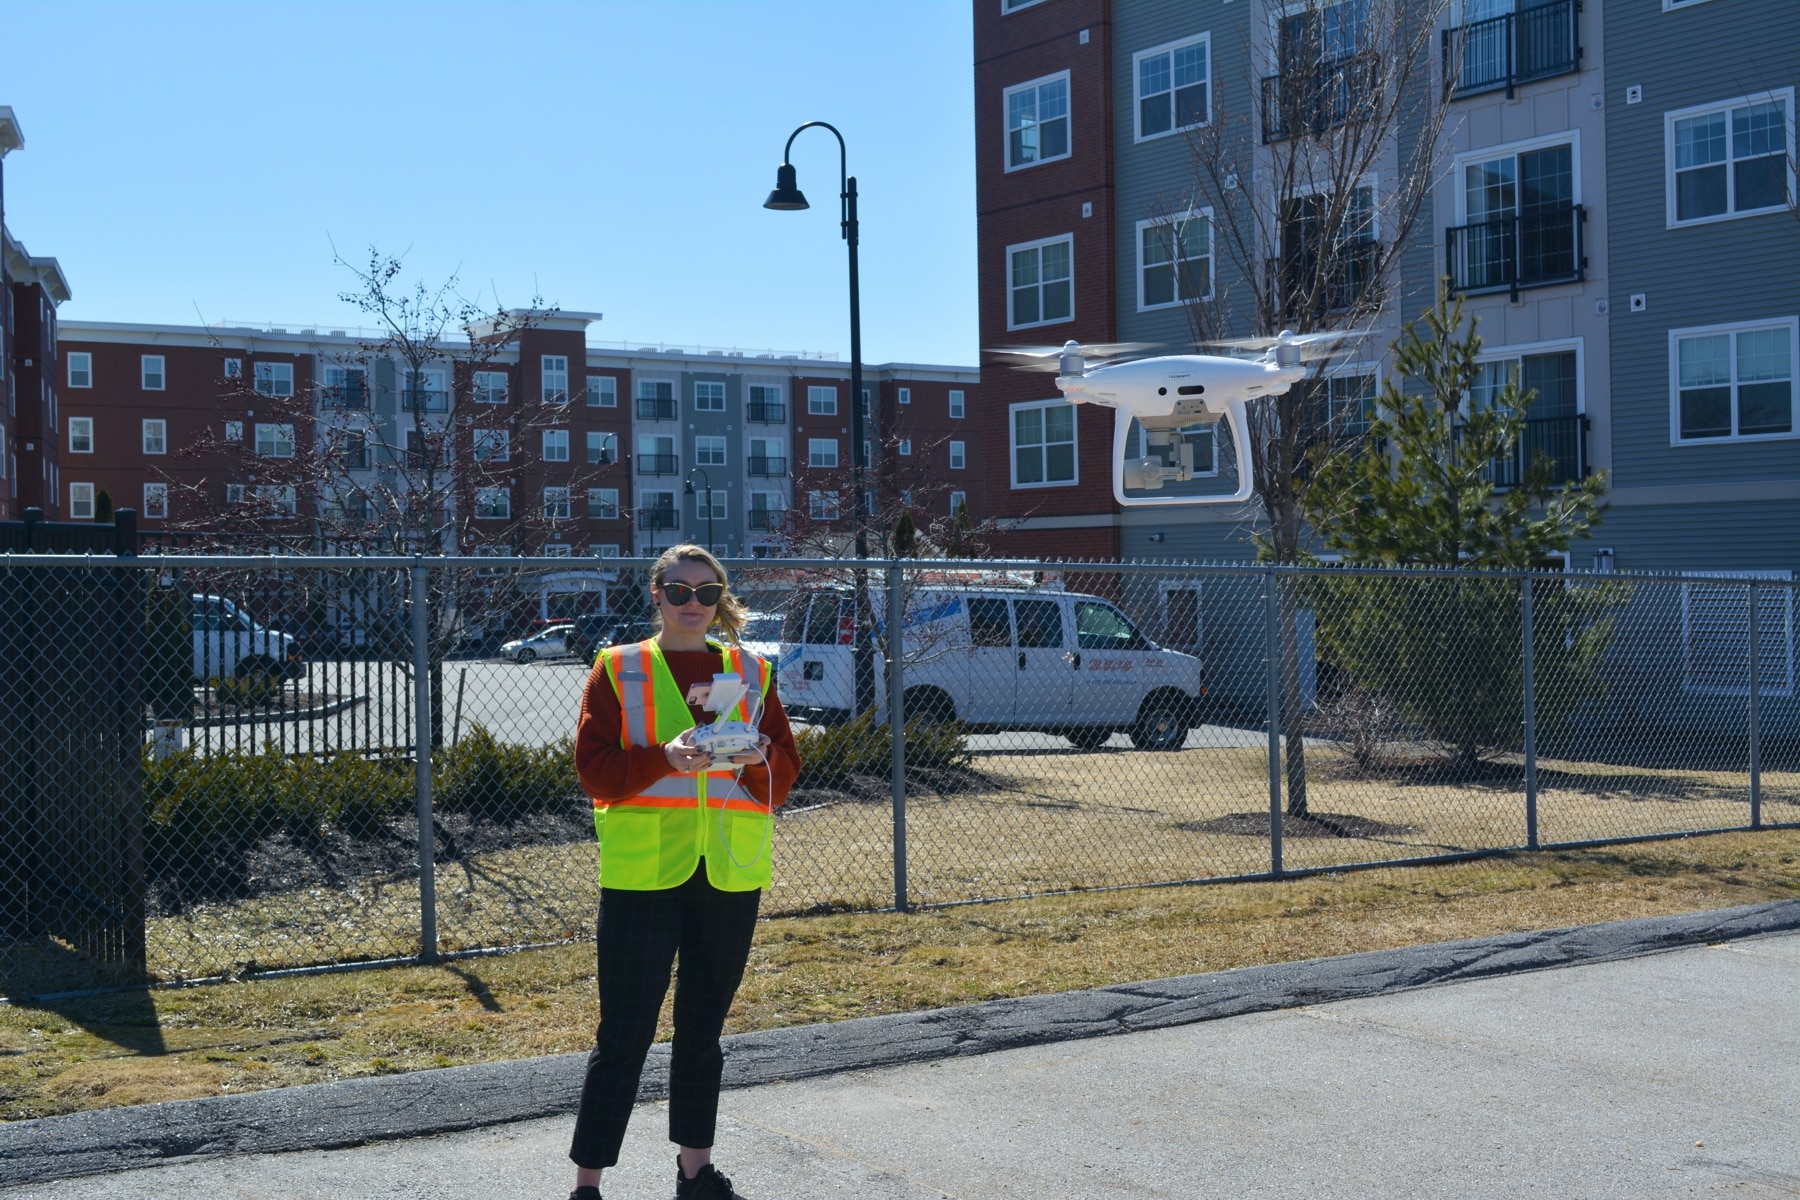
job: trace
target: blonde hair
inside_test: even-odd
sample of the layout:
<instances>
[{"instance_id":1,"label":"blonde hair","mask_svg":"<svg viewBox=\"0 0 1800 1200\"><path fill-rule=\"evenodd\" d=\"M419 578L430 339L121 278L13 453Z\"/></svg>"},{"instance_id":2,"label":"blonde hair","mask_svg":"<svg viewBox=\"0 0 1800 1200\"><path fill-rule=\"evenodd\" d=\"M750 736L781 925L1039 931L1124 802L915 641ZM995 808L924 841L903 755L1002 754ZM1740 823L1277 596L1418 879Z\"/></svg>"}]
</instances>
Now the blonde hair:
<instances>
[{"instance_id":1,"label":"blonde hair","mask_svg":"<svg viewBox=\"0 0 1800 1200\"><path fill-rule=\"evenodd\" d=\"M651 583L660 589L663 585L667 570L678 562L689 561L703 563L714 573L717 581L728 589L721 596L711 628L717 626L734 642L739 641L748 617L748 610L743 600L729 590L729 576L725 568L709 550L696 544L680 544L665 550L652 567ZM661 629L661 614L659 608L653 618L657 630Z\"/></svg>"}]
</instances>

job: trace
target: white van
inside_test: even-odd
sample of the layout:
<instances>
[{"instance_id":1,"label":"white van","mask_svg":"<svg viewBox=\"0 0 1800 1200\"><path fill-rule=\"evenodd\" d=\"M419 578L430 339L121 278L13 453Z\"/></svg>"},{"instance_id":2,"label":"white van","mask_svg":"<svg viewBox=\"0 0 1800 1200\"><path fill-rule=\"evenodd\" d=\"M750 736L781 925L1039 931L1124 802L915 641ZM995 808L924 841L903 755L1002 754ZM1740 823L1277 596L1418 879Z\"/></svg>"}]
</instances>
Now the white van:
<instances>
[{"instance_id":1,"label":"white van","mask_svg":"<svg viewBox=\"0 0 1800 1200\"><path fill-rule=\"evenodd\" d=\"M1042 589L930 586L908 595L904 640L904 701L907 718L926 716L958 720L973 731L1032 730L1059 733L1083 749L1102 745L1114 732L1126 731L1139 749L1178 750L1199 720L1204 692L1201 659L1151 643L1115 604L1096 596ZM784 628L778 674L783 704L794 717L828 723L848 718L854 707L854 601L847 588L803 591L793 599ZM885 721L885 670L876 654L878 716ZM885 601L878 591L872 600L875 613L885 613Z\"/></svg>"},{"instance_id":2,"label":"white van","mask_svg":"<svg viewBox=\"0 0 1800 1200\"><path fill-rule=\"evenodd\" d=\"M256 676L268 678L297 678L305 673L306 665L292 635L261 627L249 614L225 597L205 594L191 594L191 611L194 679L201 682L217 678L238 678Z\"/></svg>"}]
</instances>

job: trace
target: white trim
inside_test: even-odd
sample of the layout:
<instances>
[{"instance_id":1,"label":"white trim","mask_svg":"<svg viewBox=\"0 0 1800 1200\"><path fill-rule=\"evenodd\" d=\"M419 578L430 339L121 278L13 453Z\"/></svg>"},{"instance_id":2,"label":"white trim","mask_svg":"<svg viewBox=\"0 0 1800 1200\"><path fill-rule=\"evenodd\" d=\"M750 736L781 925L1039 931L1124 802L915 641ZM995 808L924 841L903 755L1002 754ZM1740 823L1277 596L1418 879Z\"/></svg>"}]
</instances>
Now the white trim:
<instances>
[{"instance_id":1,"label":"white trim","mask_svg":"<svg viewBox=\"0 0 1800 1200\"><path fill-rule=\"evenodd\" d=\"M838 444L838 438L808 438L808 460L807 465L808 469L822 470L839 469L842 463L842 457ZM826 445L830 445L832 461L828 463L814 461L815 451Z\"/></svg>"},{"instance_id":2,"label":"white trim","mask_svg":"<svg viewBox=\"0 0 1800 1200\"><path fill-rule=\"evenodd\" d=\"M77 417L71 416L66 420L70 454L95 454L94 417ZM77 448L75 444L77 433L76 426L78 422L84 426L87 445L85 450Z\"/></svg>"},{"instance_id":3,"label":"white trim","mask_svg":"<svg viewBox=\"0 0 1800 1200\"><path fill-rule=\"evenodd\" d=\"M694 465L701 468L714 467L724 467L729 465L729 439L722 435L696 435L694 441ZM709 461L702 458L702 446L704 442L709 452L717 450L718 461Z\"/></svg>"},{"instance_id":4,"label":"white trim","mask_svg":"<svg viewBox=\"0 0 1800 1200\"><path fill-rule=\"evenodd\" d=\"M1794 440L1800 434L1800 381L1800 317L1789 316L1669 330L1667 335L1670 420L1670 445L1684 447ZM1680 338L1746 332L1783 326L1789 330L1790 431L1783 433L1744 435L1733 432L1727 436L1683 439L1680 434L1680 391L1678 345ZM1734 432L1738 425L1736 347L1735 338L1732 345L1732 425Z\"/></svg>"},{"instance_id":5,"label":"white trim","mask_svg":"<svg viewBox=\"0 0 1800 1200\"><path fill-rule=\"evenodd\" d=\"M1075 270L1073 236L1071 232L1040 239L1007 245L1004 252L1003 273L1006 300L1007 326L1009 330L1032 328L1047 325L1072 322L1075 318ZM1066 316L1021 323L1014 321L1013 304L1013 281L1012 258L1015 253L1034 249L1039 251L1039 282L1035 285L1039 290L1039 308L1042 312L1042 248L1067 241L1069 248L1069 312Z\"/></svg>"},{"instance_id":6,"label":"white trim","mask_svg":"<svg viewBox=\"0 0 1800 1200\"><path fill-rule=\"evenodd\" d=\"M143 493L141 514L145 519L156 520L168 520L168 504L169 484L152 482L143 484ZM160 512L152 512L152 498L153 494L160 498Z\"/></svg>"},{"instance_id":7,"label":"white trim","mask_svg":"<svg viewBox=\"0 0 1800 1200\"><path fill-rule=\"evenodd\" d=\"M1017 0L1009 5L1008 0L1000 0L1002 16L1005 16L1038 5L1046 0Z\"/></svg>"},{"instance_id":8,"label":"white trim","mask_svg":"<svg viewBox=\"0 0 1800 1200\"><path fill-rule=\"evenodd\" d=\"M567 405L570 401L570 368L568 355L540 354L540 403L558 406ZM562 382L560 389L551 387L548 382L553 375L560 375ZM560 362L561 366L555 369L550 366L551 361ZM559 395L560 399L554 398Z\"/></svg>"},{"instance_id":9,"label":"white trim","mask_svg":"<svg viewBox=\"0 0 1800 1200\"><path fill-rule=\"evenodd\" d=\"M693 390L692 404L694 412L722 413L726 411L727 403L727 386L725 380L703 380L697 379L692 382ZM710 389L718 388L717 396L718 404L716 408L710 406L701 407L700 392L702 388Z\"/></svg>"},{"instance_id":10,"label":"white trim","mask_svg":"<svg viewBox=\"0 0 1800 1200\"><path fill-rule=\"evenodd\" d=\"M948 389L947 398L948 415L950 419L964 419L966 415L966 389Z\"/></svg>"},{"instance_id":11,"label":"white trim","mask_svg":"<svg viewBox=\"0 0 1800 1200\"><path fill-rule=\"evenodd\" d=\"M842 402L836 385L808 384L807 389L807 416L837 416ZM829 410L814 409L815 393L829 392L831 406Z\"/></svg>"},{"instance_id":12,"label":"white trim","mask_svg":"<svg viewBox=\"0 0 1800 1200\"><path fill-rule=\"evenodd\" d=\"M1586 415L1585 337L1577 336L1489 348L1484 346L1474 361L1478 364L1500 361L1517 361L1526 356L1536 356L1563 352L1572 349L1576 355L1577 404L1576 415ZM1465 393L1464 405L1466 410L1468 397ZM1378 395L1380 382L1378 375Z\"/></svg>"},{"instance_id":13,"label":"white trim","mask_svg":"<svg viewBox=\"0 0 1800 1200\"><path fill-rule=\"evenodd\" d=\"M92 352L84 352L72 351L67 354L66 386L70 388L90 389L93 385ZM82 372L86 378L86 382L78 383L74 382L77 358L82 360ZM5 369L0 365L0 372Z\"/></svg>"},{"instance_id":14,"label":"white trim","mask_svg":"<svg viewBox=\"0 0 1800 1200\"><path fill-rule=\"evenodd\" d=\"M1184 214L1147 218L1136 223L1134 237L1137 310L1143 312L1176 308L1186 303L1210 301L1215 296L1216 284L1215 226L1212 206L1203 206L1196 209L1190 209ZM1207 249L1208 277L1206 292L1200 297L1185 297L1180 294L1180 262L1192 260L1172 259L1176 299L1154 305L1146 304L1144 296L1144 275L1145 271L1143 233L1149 227L1182 223L1201 217L1207 224Z\"/></svg>"},{"instance_id":15,"label":"white trim","mask_svg":"<svg viewBox=\"0 0 1800 1200\"><path fill-rule=\"evenodd\" d=\"M548 463L554 462L561 463L570 462L571 445L570 430L565 428L542 429L541 452L541 461ZM560 439L560 456L552 457L552 438Z\"/></svg>"},{"instance_id":16,"label":"white trim","mask_svg":"<svg viewBox=\"0 0 1800 1200\"><path fill-rule=\"evenodd\" d=\"M1134 142L1140 143L1172 136L1190 129L1201 128L1211 124L1214 97L1213 60L1210 44L1210 30L1197 34L1167 42L1135 52L1131 62ZM1206 115L1202 120L1188 125L1173 125L1175 119L1173 78L1169 92L1171 107L1171 129L1146 136L1142 131L1141 119L1143 95L1138 91L1141 77L1139 67L1141 59L1161 54L1172 55L1173 51L1196 43L1203 43L1206 47Z\"/></svg>"},{"instance_id":17,"label":"white trim","mask_svg":"<svg viewBox=\"0 0 1800 1200\"><path fill-rule=\"evenodd\" d=\"M1518 155L1567 144L1571 147L1572 204L1582 204L1582 154L1579 129L1571 130L1464 151L1454 156L1451 167L1455 201L1456 225L1460 226L1468 223L1464 169L1468 164L1506 157L1517 159Z\"/></svg>"},{"instance_id":18,"label":"white trim","mask_svg":"<svg viewBox=\"0 0 1800 1200\"><path fill-rule=\"evenodd\" d=\"M1680 10L1693 7L1699 4L1707 2L1707 0L1662 0L1662 8L1664 12Z\"/></svg>"},{"instance_id":19,"label":"white trim","mask_svg":"<svg viewBox=\"0 0 1800 1200\"><path fill-rule=\"evenodd\" d=\"M1073 105L1071 72L1066 69L1002 88L1001 102L1002 157L1004 174L1071 159L1073 151ZM1011 129L1009 125L1010 101L1011 96L1026 89L1037 89L1059 80L1064 82L1067 108L1062 118L1066 124L1067 147L1063 153L1052 157L1040 157L1025 163L1017 164L1011 163L1010 152Z\"/></svg>"},{"instance_id":20,"label":"white trim","mask_svg":"<svg viewBox=\"0 0 1800 1200\"><path fill-rule=\"evenodd\" d=\"M143 454L160 456L168 454L168 423L166 419L147 418L141 420L141 449ZM159 427L156 432L162 448L154 450L150 448L152 425Z\"/></svg>"},{"instance_id":21,"label":"white trim","mask_svg":"<svg viewBox=\"0 0 1800 1200\"><path fill-rule=\"evenodd\" d=\"M140 390L162 391L167 389L167 377L166 356L143 354L140 358ZM153 386L149 381L153 361L155 365L156 382Z\"/></svg>"},{"instance_id":22,"label":"white trim","mask_svg":"<svg viewBox=\"0 0 1800 1200\"><path fill-rule=\"evenodd\" d=\"M68 484L69 492L68 514L70 520L92 520L96 510L98 490L94 482L72 481ZM85 504L85 512L78 508L77 494L80 489L85 489L82 499Z\"/></svg>"},{"instance_id":23,"label":"white trim","mask_svg":"<svg viewBox=\"0 0 1800 1200\"><path fill-rule=\"evenodd\" d=\"M1010 487L1015 490L1032 490L1057 487L1078 487L1080 483L1079 456L1079 422L1076 418L1075 408L1062 397L1053 399L1012 403L1008 410L1008 458ZM1068 479L1048 480L1047 448L1051 444L1047 440L1040 445L1044 448L1046 478L1043 482L1019 483L1017 476L1017 463L1016 424L1018 412L1028 409L1052 410L1059 407L1068 410L1071 420L1070 437L1072 476Z\"/></svg>"},{"instance_id":24,"label":"white trim","mask_svg":"<svg viewBox=\"0 0 1800 1200\"><path fill-rule=\"evenodd\" d=\"M1666 229L1686 228L1789 211L1796 197L1796 127L1795 88L1789 87L1664 112L1664 153L1665 213ZM1678 220L1676 214L1677 201L1674 128L1676 121L1720 111L1727 113L1727 143L1730 138L1729 113L1732 108L1785 99L1787 116L1786 127L1787 198L1784 203L1750 210L1730 211L1717 215ZM1734 190L1731 167L1734 161L1729 155L1724 161L1728 189Z\"/></svg>"},{"instance_id":25,"label":"white trim","mask_svg":"<svg viewBox=\"0 0 1800 1200\"><path fill-rule=\"evenodd\" d=\"M609 374L595 375L586 375L587 383L584 400L587 407L618 408L618 400L617 377Z\"/></svg>"}]
</instances>

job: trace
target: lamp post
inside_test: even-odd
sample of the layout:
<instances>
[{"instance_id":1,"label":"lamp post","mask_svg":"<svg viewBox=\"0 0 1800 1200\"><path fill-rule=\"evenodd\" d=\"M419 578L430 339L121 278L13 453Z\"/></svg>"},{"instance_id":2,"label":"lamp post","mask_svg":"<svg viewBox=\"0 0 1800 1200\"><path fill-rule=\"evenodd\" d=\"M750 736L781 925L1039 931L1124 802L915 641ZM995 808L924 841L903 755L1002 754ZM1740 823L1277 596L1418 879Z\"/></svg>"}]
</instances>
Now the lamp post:
<instances>
[{"instance_id":1,"label":"lamp post","mask_svg":"<svg viewBox=\"0 0 1800 1200\"><path fill-rule=\"evenodd\" d=\"M707 549L715 554L713 519L714 509L709 477L703 469L696 467L690 469L685 480L685 494L691 497L696 495L696 490L692 482L692 474L699 473L702 477L707 511L706 515L708 532Z\"/></svg>"},{"instance_id":2,"label":"lamp post","mask_svg":"<svg viewBox=\"0 0 1800 1200\"><path fill-rule=\"evenodd\" d=\"M794 130L784 147L783 162L778 168L776 187L767 197L763 207L778 211L801 211L811 207L798 187L796 172L790 161L792 145L799 134L809 127L821 127L832 133L840 145L841 236L847 242L849 278L852 466L853 511L858 515L854 532L856 558L868 558L864 477L868 466L865 435L860 342L857 193L856 179L847 175L847 151L842 134L826 121L808 121ZM855 686L858 711L867 711L874 703L874 680L872 646L859 641L856 654ZM865 575L858 571L856 584L858 616L867 629L870 616Z\"/></svg>"}]
</instances>

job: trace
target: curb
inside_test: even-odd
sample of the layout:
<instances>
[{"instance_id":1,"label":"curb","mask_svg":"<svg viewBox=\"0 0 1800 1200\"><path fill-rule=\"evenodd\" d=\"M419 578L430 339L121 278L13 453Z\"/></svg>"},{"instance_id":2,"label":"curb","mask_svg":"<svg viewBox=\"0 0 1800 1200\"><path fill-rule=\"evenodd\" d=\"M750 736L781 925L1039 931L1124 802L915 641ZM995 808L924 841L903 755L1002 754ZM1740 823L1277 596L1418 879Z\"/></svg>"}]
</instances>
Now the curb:
<instances>
[{"instance_id":1,"label":"curb","mask_svg":"<svg viewBox=\"0 0 1800 1200\"><path fill-rule=\"evenodd\" d=\"M1185 1024L1542 969L1614 960L1800 929L1800 899L1753 906L1504 935L1188 976L737 1035L725 1039L724 1086L734 1088ZM578 1098L587 1055L579 1053L283 1088L264 1092L95 1111L0 1125L0 1187L140 1168L187 1158L341 1148L378 1141L440 1134L573 1112ZM668 1079L668 1045L653 1046L638 1093L639 1101L664 1098Z\"/></svg>"}]
</instances>

